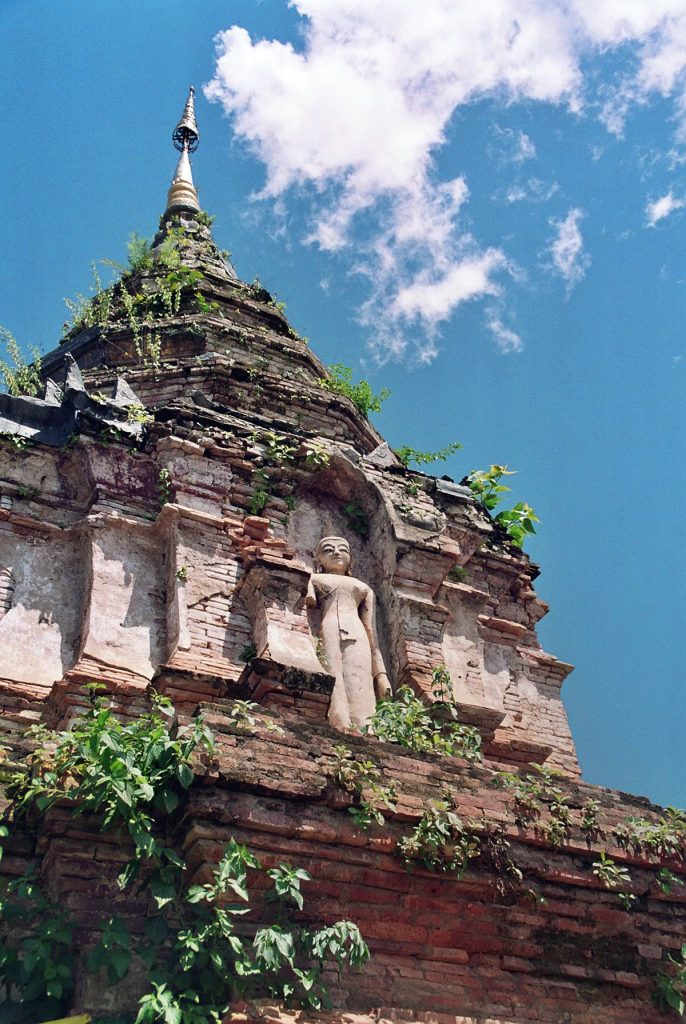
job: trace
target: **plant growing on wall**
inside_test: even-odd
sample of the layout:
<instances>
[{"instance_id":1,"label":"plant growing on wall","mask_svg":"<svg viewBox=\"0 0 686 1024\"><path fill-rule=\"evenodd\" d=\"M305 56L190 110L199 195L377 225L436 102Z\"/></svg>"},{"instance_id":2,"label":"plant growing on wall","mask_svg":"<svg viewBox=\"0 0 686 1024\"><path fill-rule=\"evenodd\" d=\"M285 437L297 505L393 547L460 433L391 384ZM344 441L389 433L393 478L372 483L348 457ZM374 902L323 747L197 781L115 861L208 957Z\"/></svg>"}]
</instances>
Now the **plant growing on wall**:
<instances>
[{"instance_id":1,"label":"plant growing on wall","mask_svg":"<svg viewBox=\"0 0 686 1024\"><path fill-rule=\"evenodd\" d=\"M407 468L411 462L417 465L430 464L439 461L445 461L454 453L464 446L458 442L451 442L442 449L435 451L424 451L418 450L410 446L402 446L393 450L395 454L403 465Z\"/></svg>"},{"instance_id":2,"label":"plant growing on wall","mask_svg":"<svg viewBox=\"0 0 686 1024\"><path fill-rule=\"evenodd\" d=\"M407 686L400 687L393 697L378 702L374 713L364 730L385 742L398 743L410 749L426 753L463 757L472 762L481 761L481 737L477 729L459 723L459 714L452 692L449 673L442 665L433 671L432 678L433 703L427 704Z\"/></svg>"},{"instance_id":3,"label":"plant growing on wall","mask_svg":"<svg viewBox=\"0 0 686 1024\"><path fill-rule=\"evenodd\" d=\"M368 418L370 412L380 412L383 403L390 395L390 391L385 388L377 393L373 392L371 385L366 379L354 383L352 377L352 368L336 362L328 367L328 376L319 380L320 386L333 393L342 395L350 399L360 412Z\"/></svg>"},{"instance_id":4,"label":"plant growing on wall","mask_svg":"<svg viewBox=\"0 0 686 1024\"><path fill-rule=\"evenodd\" d=\"M0 339L6 351L9 361L0 358L0 371L7 391L10 395L17 396L25 395L30 396L37 396L42 389L41 372L41 358L39 350L34 346L30 350L33 362L28 364L21 353L17 340L9 330L0 326Z\"/></svg>"},{"instance_id":5,"label":"plant growing on wall","mask_svg":"<svg viewBox=\"0 0 686 1024\"><path fill-rule=\"evenodd\" d=\"M199 718L187 727L172 728L174 711L168 699L154 695L150 712L121 723L93 684L88 708L69 733L53 733L40 727L32 732L38 744L25 770L15 773L10 788L12 822L35 822L57 802L100 822L102 830L117 829L129 839L132 856L119 875L119 887L150 900L154 909L146 918L143 936L130 934L123 920L110 913L101 921L100 938L87 959L91 971L106 971L110 986L124 978L135 961L139 961L151 989L140 999L137 1024L174 1021L189 1024L216 1024L228 1009L233 994L266 995L319 1008L328 1002L321 970L328 959L346 967L362 964L370 954L355 924L344 920L316 929L292 921L292 910L303 911L302 883L310 879L305 871L283 863L266 871L273 885L262 897L272 909L269 922L256 929L235 929L235 922L250 910L248 873L264 870L254 854L230 838L209 883L187 887L184 877L185 863L173 847L174 816L194 778L192 762L202 750L210 756L214 748L212 735ZM58 1013L73 987L72 922L46 899L31 873L7 885L0 906L5 927L21 917L25 925L5 933L0 959L0 981L18 987L29 1024L46 1008ZM236 708L236 725L253 713L248 701Z\"/></svg>"},{"instance_id":6,"label":"plant growing on wall","mask_svg":"<svg viewBox=\"0 0 686 1024\"><path fill-rule=\"evenodd\" d=\"M443 799L431 801L429 806L423 813L413 832L399 841L398 848L406 862L410 865L418 863L430 869L453 873L459 878L463 876L470 861L480 855L480 842L465 826L461 818L455 813L453 800L448 794Z\"/></svg>"},{"instance_id":7,"label":"plant growing on wall","mask_svg":"<svg viewBox=\"0 0 686 1024\"><path fill-rule=\"evenodd\" d=\"M501 482L504 476L514 475L514 471L509 471L506 466L493 465L486 471L473 471L465 479L475 496L489 512L496 508L510 488ZM525 502L519 502L510 509L501 511L493 516L494 521L503 528L514 545L521 548L527 536L536 533L534 523L540 522L532 507Z\"/></svg>"},{"instance_id":8,"label":"plant growing on wall","mask_svg":"<svg viewBox=\"0 0 686 1024\"><path fill-rule=\"evenodd\" d=\"M345 791L353 797L354 803L347 809L359 826L366 829L374 822L380 825L385 824L384 810L394 811L397 792L393 782L384 782L380 770L371 760L358 760L347 747L339 745L334 748L335 758L333 766L333 777Z\"/></svg>"}]
</instances>

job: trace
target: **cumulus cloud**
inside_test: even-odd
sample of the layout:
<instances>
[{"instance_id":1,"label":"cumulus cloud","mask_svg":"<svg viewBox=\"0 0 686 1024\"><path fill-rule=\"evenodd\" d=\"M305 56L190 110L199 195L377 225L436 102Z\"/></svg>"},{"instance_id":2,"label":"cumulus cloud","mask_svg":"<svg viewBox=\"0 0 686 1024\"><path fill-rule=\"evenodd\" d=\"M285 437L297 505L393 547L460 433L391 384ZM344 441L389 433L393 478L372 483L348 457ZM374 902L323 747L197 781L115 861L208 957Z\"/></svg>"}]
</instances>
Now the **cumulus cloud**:
<instances>
[{"instance_id":1,"label":"cumulus cloud","mask_svg":"<svg viewBox=\"0 0 686 1024\"><path fill-rule=\"evenodd\" d=\"M684 200L674 196L671 189L667 194L652 202L649 202L646 208L646 223L648 227L654 227L660 221L664 219L677 210L682 208L686 205Z\"/></svg>"},{"instance_id":2,"label":"cumulus cloud","mask_svg":"<svg viewBox=\"0 0 686 1024\"><path fill-rule=\"evenodd\" d=\"M261 159L267 173L260 197L277 201L296 191L310 203L311 229L306 240L325 250L348 254L352 265L369 279L370 297L361 315L370 323L383 321L375 342L378 355L412 352L429 359L437 347L431 332L464 302L494 295L508 260L498 248L481 246L468 232L463 217L469 191L463 177L442 181L434 164L456 110L469 103L492 97L506 104L524 100L561 104L574 111L600 107L592 75L586 82L582 68L614 51L631 52L631 69L604 91L602 117L619 134L632 107L655 94L674 97L676 115L686 124L686 6L684 0L569 0L555 5L546 0L483 0L478 4L440 0L290 0L303 20L299 47L269 39L254 40L238 25L218 35L216 71L205 92L232 117L235 134ZM536 155L534 143L525 132L512 132L511 160L520 164ZM569 273L583 274L583 263L577 259Z\"/></svg>"},{"instance_id":3,"label":"cumulus cloud","mask_svg":"<svg viewBox=\"0 0 686 1024\"><path fill-rule=\"evenodd\" d=\"M565 280L568 292L582 280L590 263L590 258L584 250L584 245L579 223L583 216L583 210L576 208L570 209L564 220L551 220L550 224L555 228L555 234L548 249L551 269Z\"/></svg>"}]
</instances>

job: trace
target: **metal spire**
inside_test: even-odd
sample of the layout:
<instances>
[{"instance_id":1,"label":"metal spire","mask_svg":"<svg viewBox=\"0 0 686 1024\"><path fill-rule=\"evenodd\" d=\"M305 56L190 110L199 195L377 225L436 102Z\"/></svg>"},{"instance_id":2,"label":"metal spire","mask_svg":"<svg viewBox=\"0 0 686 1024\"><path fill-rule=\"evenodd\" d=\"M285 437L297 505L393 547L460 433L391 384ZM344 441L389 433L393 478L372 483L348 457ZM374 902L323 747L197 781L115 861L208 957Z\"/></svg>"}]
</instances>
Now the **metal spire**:
<instances>
[{"instance_id":1,"label":"metal spire","mask_svg":"<svg viewBox=\"0 0 686 1024\"><path fill-rule=\"evenodd\" d=\"M175 148L180 151L187 149L188 152L193 152L197 149L199 142L199 133L197 127L194 108L194 101L195 89L191 85L184 110L181 118L173 133L172 137Z\"/></svg>"},{"instance_id":2,"label":"metal spire","mask_svg":"<svg viewBox=\"0 0 686 1024\"><path fill-rule=\"evenodd\" d=\"M183 207L194 210L200 210L197 193L193 181L189 153L195 151L199 143L199 134L195 117L194 104L195 89L191 86L182 116L172 135L174 145L181 153L168 195L167 212L174 208Z\"/></svg>"}]
</instances>

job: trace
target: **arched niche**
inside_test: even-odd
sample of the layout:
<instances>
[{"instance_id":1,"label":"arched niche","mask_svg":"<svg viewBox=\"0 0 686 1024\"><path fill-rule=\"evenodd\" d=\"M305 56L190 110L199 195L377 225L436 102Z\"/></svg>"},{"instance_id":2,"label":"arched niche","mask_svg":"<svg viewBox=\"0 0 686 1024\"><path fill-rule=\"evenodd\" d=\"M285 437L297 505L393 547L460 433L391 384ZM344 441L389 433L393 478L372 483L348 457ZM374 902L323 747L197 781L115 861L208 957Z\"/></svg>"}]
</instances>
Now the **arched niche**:
<instances>
[{"instance_id":1,"label":"arched niche","mask_svg":"<svg viewBox=\"0 0 686 1024\"><path fill-rule=\"evenodd\" d=\"M397 614L395 610L395 598L391 584L396 564L396 545L385 502L375 482L367 477L362 468L341 455L334 455L329 465L308 477L295 492L295 507L289 515L287 538L297 560L314 571L313 552L322 537L334 535L345 537L351 548L351 573L371 587L376 597L379 642L390 678L394 684L398 677L393 653L397 644ZM316 611L310 619L314 633L317 628Z\"/></svg>"}]
</instances>

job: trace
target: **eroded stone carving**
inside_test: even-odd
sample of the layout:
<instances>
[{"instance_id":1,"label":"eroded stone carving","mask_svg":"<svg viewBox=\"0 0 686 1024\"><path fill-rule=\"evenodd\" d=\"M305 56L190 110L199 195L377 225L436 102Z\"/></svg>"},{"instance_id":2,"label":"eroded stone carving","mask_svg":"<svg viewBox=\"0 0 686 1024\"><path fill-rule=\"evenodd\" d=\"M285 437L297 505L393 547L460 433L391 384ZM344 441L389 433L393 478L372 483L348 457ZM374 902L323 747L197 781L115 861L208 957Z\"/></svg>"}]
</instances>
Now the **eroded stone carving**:
<instances>
[{"instance_id":1,"label":"eroded stone carving","mask_svg":"<svg viewBox=\"0 0 686 1024\"><path fill-rule=\"evenodd\" d=\"M330 723L340 728L363 725L374 712L377 699L390 695L391 689L377 638L374 593L368 585L350 575L350 548L346 538L330 536L322 538L313 554L317 571L310 578L306 600L309 607L319 607L321 618L321 636L328 669L336 679L329 714Z\"/></svg>"}]
</instances>

